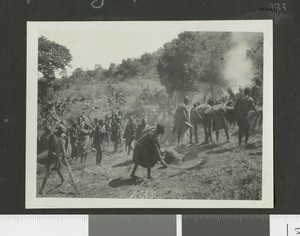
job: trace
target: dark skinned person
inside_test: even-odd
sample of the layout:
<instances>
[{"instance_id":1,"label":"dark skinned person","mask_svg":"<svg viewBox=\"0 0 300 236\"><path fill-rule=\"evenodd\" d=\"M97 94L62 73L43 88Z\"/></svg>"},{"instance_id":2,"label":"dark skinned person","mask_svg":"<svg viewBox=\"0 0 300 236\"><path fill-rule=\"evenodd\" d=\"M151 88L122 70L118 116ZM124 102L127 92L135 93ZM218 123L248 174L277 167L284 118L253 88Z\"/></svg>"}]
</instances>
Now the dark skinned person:
<instances>
[{"instance_id":1,"label":"dark skinned person","mask_svg":"<svg viewBox=\"0 0 300 236\"><path fill-rule=\"evenodd\" d=\"M132 118L130 116L129 121L130 122L126 125L125 130L123 136L123 137L126 141L126 143L125 144L128 149L128 151L127 155L129 155L132 148L133 151L132 145L131 147L133 141L135 138L136 129L136 124L134 123Z\"/></svg>"},{"instance_id":2,"label":"dark skinned person","mask_svg":"<svg viewBox=\"0 0 300 236\"><path fill-rule=\"evenodd\" d=\"M63 125L59 125L56 129L57 129L55 133L54 133L49 137L48 146L49 150L48 151L46 167L46 173L43 180L42 185L40 192L40 193L43 197L46 194L44 189L45 189L47 183L52 171L56 171L59 176L61 180L61 184L59 186L63 184L64 180L64 178L61 172L61 163L62 159L65 155L64 145L65 140L64 139L65 128Z\"/></svg>"},{"instance_id":3,"label":"dark skinned person","mask_svg":"<svg viewBox=\"0 0 300 236\"><path fill-rule=\"evenodd\" d=\"M193 128L190 128L190 143L192 143L193 135L194 133L195 140L198 144L199 141L198 140L198 134L197 136L198 128L198 123L197 125L198 118L197 114L195 110L200 104L199 103L195 103L194 102L193 107L190 112L190 121L193 126Z\"/></svg>"},{"instance_id":4,"label":"dark skinned person","mask_svg":"<svg viewBox=\"0 0 300 236\"><path fill-rule=\"evenodd\" d=\"M163 135L165 132L165 128L162 124L158 124L155 130L147 132L147 133L138 140L135 146L133 156L133 160L134 166L131 175L129 176L133 178L137 176L135 174L138 167L139 166L141 166L147 169L147 177L148 179L152 179L151 174L151 168L154 167L157 162L159 162L165 167L167 167L166 163L164 162L162 158L160 146L158 140L159 135Z\"/></svg>"},{"instance_id":5,"label":"dark skinned person","mask_svg":"<svg viewBox=\"0 0 300 236\"><path fill-rule=\"evenodd\" d=\"M114 152L117 152L119 144L120 144L121 140L121 120L119 118L115 118L115 120L113 120L111 127L111 139L114 144Z\"/></svg>"},{"instance_id":6,"label":"dark skinned person","mask_svg":"<svg viewBox=\"0 0 300 236\"><path fill-rule=\"evenodd\" d=\"M239 130L238 129L239 147L242 143L242 139L245 135L245 144L247 145L248 140L249 138L249 134L250 124L248 115L250 110L256 110L255 103L254 105L254 101L250 96L250 88L245 88L244 93L244 95L239 97L236 101L236 103L234 107L234 109Z\"/></svg>"},{"instance_id":7,"label":"dark skinned person","mask_svg":"<svg viewBox=\"0 0 300 236\"><path fill-rule=\"evenodd\" d=\"M50 127L46 126L45 125L44 130L43 134L40 137L38 141L38 153L40 153L46 150L47 150L48 146L49 137L51 136L51 131Z\"/></svg>"},{"instance_id":8,"label":"dark skinned person","mask_svg":"<svg viewBox=\"0 0 300 236\"><path fill-rule=\"evenodd\" d=\"M81 162L85 162L87 158L87 156L91 148L90 137L89 138L91 131L89 125L87 125L84 121L82 117L79 118L79 123L78 125L79 129L78 146L78 150L81 158Z\"/></svg>"},{"instance_id":9,"label":"dark skinned person","mask_svg":"<svg viewBox=\"0 0 300 236\"><path fill-rule=\"evenodd\" d=\"M189 97L185 96L183 100L183 103L179 104L175 112L174 117L174 126L173 133L177 132L176 133L177 135L178 147L181 139L185 133L187 129L193 128L191 124L190 125L189 111L187 105L188 107L189 101Z\"/></svg>"},{"instance_id":10,"label":"dark skinned person","mask_svg":"<svg viewBox=\"0 0 300 236\"><path fill-rule=\"evenodd\" d=\"M78 140L79 132L78 127L76 122L73 122L71 127L69 131L70 138L71 152L71 158L77 160L78 156Z\"/></svg>"},{"instance_id":11,"label":"dark skinned person","mask_svg":"<svg viewBox=\"0 0 300 236\"><path fill-rule=\"evenodd\" d=\"M149 127L145 118L143 118L141 122L141 124L139 124L136 131L136 135L135 139L137 140L141 138L143 134L144 131L149 128Z\"/></svg>"},{"instance_id":12,"label":"dark skinned person","mask_svg":"<svg viewBox=\"0 0 300 236\"><path fill-rule=\"evenodd\" d=\"M100 119L96 126L95 131L93 142L94 146L96 150L96 165L100 165L100 164L102 157L102 149L104 138L105 140L106 131L104 123L102 119Z\"/></svg>"}]
</instances>

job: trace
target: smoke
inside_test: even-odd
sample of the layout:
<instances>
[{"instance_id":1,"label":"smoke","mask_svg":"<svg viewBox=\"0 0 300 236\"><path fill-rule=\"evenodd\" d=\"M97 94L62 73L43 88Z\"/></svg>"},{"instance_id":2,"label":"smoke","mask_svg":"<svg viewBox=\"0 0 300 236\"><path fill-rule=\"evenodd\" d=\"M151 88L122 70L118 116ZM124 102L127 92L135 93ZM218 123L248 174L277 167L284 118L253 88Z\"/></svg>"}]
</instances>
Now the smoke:
<instances>
[{"instance_id":1,"label":"smoke","mask_svg":"<svg viewBox=\"0 0 300 236\"><path fill-rule=\"evenodd\" d=\"M228 82L228 86L235 92L237 92L240 86L244 87L251 84L251 81L255 75L255 69L253 65L252 61L247 55L247 50L251 49L251 45L256 36L256 33L232 33L232 46L229 52L225 54L224 59L223 78Z\"/></svg>"}]
</instances>

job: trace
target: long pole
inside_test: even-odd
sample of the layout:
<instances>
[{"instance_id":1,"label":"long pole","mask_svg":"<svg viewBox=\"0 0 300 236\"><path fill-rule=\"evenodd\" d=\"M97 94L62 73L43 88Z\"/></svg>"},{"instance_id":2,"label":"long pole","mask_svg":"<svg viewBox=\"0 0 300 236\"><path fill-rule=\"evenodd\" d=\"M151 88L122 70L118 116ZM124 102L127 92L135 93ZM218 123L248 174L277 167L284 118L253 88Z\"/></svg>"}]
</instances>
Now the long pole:
<instances>
[{"instance_id":1,"label":"long pole","mask_svg":"<svg viewBox=\"0 0 300 236\"><path fill-rule=\"evenodd\" d=\"M72 172L69 164L67 158L64 158L66 162L67 166L66 168L67 168L71 179L73 183L73 185L77 192L79 193L78 187L73 176L73 173Z\"/></svg>"},{"instance_id":2,"label":"long pole","mask_svg":"<svg viewBox=\"0 0 300 236\"><path fill-rule=\"evenodd\" d=\"M75 188L77 192L79 192L78 187L73 176L73 174L69 165L67 158L64 158L66 162L67 166L67 167L62 163L61 163L68 171L71 179L73 183L73 187ZM57 154L53 152L51 153L53 154L58 158Z\"/></svg>"}]
</instances>

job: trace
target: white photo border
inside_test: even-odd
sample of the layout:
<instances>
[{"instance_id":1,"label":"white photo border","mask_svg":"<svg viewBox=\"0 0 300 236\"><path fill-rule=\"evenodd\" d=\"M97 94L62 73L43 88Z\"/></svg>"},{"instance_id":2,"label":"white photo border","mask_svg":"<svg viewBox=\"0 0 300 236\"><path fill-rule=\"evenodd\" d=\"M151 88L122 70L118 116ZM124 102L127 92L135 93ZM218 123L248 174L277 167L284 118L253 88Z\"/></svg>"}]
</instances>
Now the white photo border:
<instances>
[{"instance_id":1,"label":"white photo border","mask_svg":"<svg viewBox=\"0 0 300 236\"><path fill-rule=\"evenodd\" d=\"M27 107L26 112L26 192L25 197L26 209L41 208L274 208L273 171L273 20L231 20L229 21L131 21L103 21L97 22L93 21L85 22L27 22L27 94L26 103ZM262 200L209 200L149 199L116 199L94 198L49 198L37 197L36 173L37 167L36 157L37 153L37 85L38 81L37 77L38 73L38 38L40 30L57 30L88 31L92 30L117 31L176 31L180 30L185 31L230 32L261 32L264 34L263 73L264 82L263 91L263 133L262 178Z\"/></svg>"}]
</instances>

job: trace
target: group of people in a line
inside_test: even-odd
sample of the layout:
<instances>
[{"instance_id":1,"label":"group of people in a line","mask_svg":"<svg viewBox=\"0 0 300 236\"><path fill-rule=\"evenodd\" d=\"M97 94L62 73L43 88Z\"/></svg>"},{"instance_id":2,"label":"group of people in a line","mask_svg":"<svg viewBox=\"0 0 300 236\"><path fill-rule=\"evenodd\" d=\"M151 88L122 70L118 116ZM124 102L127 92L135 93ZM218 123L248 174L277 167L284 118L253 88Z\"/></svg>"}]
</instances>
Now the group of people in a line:
<instances>
[{"instance_id":1,"label":"group of people in a line","mask_svg":"<svg viewBox=\"0 0 300 236\"><path fill-rule=\"evenodd\" d=\"M238 127L238 136L239 146L242 145L242 140L245 136L245 144L248 144L250 129L254 130L258 122L259 127L262 125L262 87L261 80L256 79L255 84L252 88L248 87L244 88L244 89L240 87L239 92L235 94L231 91L229 96L224 99L216 100L218 101L209 100L205 103L201 104L200 102L193 103L193 107L189 111L188 106L190 100L187 96L176 110L174 116L174 126L173 133L177 134L178 146L182 138L188 129L190 132L190 142L191 144L194 136L196 142L198 142L198 125L202 124L204 129L205 143L208 143L212 138L212 131L215 131L217 142L219 139L219 131L223 129L225 133L227 142L229 141L228 123L237 123ZM250 114L251 111L255 111L254 112Z\"/></svg>"}]
</instances>

